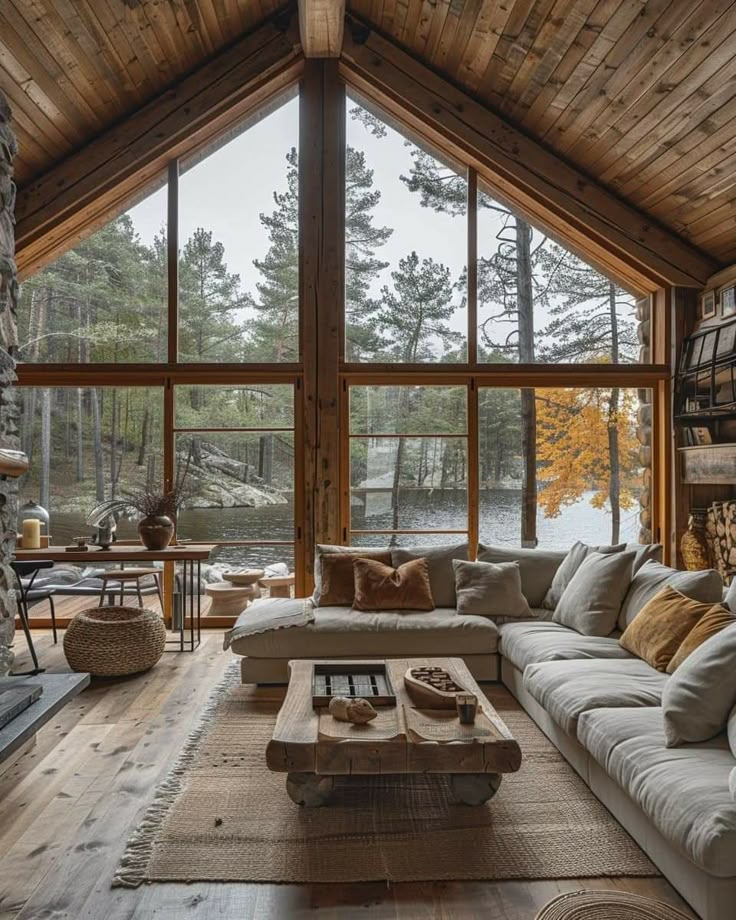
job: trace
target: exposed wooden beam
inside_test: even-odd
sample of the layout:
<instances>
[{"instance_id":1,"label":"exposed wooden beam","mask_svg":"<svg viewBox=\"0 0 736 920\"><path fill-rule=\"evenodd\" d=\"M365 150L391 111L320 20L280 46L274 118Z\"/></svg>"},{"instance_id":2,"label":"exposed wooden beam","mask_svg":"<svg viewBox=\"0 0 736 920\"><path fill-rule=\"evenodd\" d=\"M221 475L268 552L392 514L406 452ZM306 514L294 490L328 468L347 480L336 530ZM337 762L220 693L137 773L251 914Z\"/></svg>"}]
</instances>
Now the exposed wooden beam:
<instances>
[{"instance_id":1,"label":"exposed wooden beam","mask_svg":"<svg viewBox=\"0 0 736 920\"><path fill-rule=\"evenodd\" d=\"M339 58L342 49L345 17L345 0L298 0L299 29L303 53L308 58Z\"/></svg>"},{"instance_id":2,"label":"exposed wooden beam","mask_svg":"<svg viewBox=\"0 0 736 920\"><path fill-rule=\"evenodd\" d=\"M263 106L299 79L303 64L295 25L276 19L265 24L177 84L35 180L19 190L16 208L17 261L21 275L26 277L107 219L108 215L164 173L169 161L199 148L236 120Z\"/></svg>"},{"instance_id":3,"label":"exposed wooden beam","mask_svg":"<svg viewBox=\"0 0 736 920\"><path fill-rule=\"evenodd\" d=\"M473 167L493 191L494 195L610 275L639 291L653 291L665 284L700 287L718 266L716 262L603 187L384 38L349 18L340 67L342 77L368 100L378 104L432 144Z\"/></svg>"}]
</instances>

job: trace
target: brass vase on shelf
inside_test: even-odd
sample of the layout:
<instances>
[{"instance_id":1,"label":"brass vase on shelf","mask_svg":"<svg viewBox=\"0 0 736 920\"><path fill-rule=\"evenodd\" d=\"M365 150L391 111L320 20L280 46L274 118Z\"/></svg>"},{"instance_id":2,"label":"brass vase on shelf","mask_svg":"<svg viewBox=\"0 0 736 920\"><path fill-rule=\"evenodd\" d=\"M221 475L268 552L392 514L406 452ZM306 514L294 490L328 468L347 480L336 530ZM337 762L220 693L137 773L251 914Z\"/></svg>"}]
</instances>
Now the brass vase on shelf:
<instances>
[{"instance_id":1,"label":"brass vase on shelf","mask_svg":"<svg viewBox=\"0 0 736 920\"><path fill-rule=\"evenodd\" d=\"M680 546L684 564L687 570L694 571L707 569L711 567L710 555L707 538L705 533L706 515L705 511L692 511L688 520L688 528L681 538Z\"/></svg>"}]
</instances>

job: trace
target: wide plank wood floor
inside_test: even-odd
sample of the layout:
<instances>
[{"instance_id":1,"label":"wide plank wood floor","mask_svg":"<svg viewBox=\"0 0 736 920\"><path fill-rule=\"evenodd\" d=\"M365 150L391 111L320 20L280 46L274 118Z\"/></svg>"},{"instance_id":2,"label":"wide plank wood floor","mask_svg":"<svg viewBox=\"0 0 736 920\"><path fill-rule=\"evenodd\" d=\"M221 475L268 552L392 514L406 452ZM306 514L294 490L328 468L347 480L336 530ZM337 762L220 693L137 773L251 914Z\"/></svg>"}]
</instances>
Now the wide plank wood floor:
<instances>
[{"instance_id":1,"label":"wide plank wood floor","mask_svg":"<svg viewBox=\"0 0 736 920\"><path fill-rule=\"evenodd\" d=\"M202 646L194 654L167 654L150 673L124 680L96 681L40 731L36 745L0 773L0 920L175 920L179 918L233 920L281 920L311 916L348 920L355 917L390 918L397 920L471 920L532 920L539 908L558 893L583 888L618 888L660 898L685 910L683 902L664 879L598 879L542 881L324 885L225 884L219 883L157 884L134 890L110 889L110 881L125 844L197 718L199 710L231 658L222 651L222 632L205 632ZM60 643L54 648L49 632L34 632L42 663L51 671L67 670ZM30 664L21 635L16 643L18 671ZM191 853L194 874L198 854Z\"/></svg>"}]
</instances>

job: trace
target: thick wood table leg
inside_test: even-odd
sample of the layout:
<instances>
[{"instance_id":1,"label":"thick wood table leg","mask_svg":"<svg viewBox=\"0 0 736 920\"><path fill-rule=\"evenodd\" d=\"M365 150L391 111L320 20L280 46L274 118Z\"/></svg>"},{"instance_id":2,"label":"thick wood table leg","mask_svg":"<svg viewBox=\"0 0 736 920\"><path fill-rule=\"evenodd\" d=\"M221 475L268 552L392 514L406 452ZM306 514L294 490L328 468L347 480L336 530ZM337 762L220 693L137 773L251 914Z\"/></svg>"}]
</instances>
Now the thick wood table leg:
<instances>
[{"instance_id":1,"label":"thick wood table leg","mask_svg":"<svg viewBox=\"0 0 736 920\"><path fill-rule=\"evenodd\" d=\"M306 807L320 807L326 804L332 791L334 783L333 776L322 776L312 773L287 773L286 786L288 795L296 804Z\"/></svg>"},{"instance_id":2,"label":"thick wood table leg","mask_svg":"<svg viewBox=\"0 0 736 920\"><path fill-rule=\"evenodd\" d=\"M449 778L451 787L454 795L461 803L474 806L485 803L494 796L501 784L502 774L488 773L486 774L451 774Z\"/></svg>"}]
</instances>

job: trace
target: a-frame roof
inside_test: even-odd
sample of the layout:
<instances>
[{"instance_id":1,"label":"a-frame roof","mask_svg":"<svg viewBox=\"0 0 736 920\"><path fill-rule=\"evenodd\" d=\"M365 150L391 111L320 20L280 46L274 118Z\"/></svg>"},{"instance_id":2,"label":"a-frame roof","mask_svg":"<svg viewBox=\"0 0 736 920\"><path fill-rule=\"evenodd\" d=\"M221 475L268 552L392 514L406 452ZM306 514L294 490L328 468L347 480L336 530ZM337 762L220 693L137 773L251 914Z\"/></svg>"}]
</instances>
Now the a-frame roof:
<instances>
[{"instance_id":1,"label":"a-frame roof","mask_svg":"<svg viewBox=\"0 0 736 920\"><path fill-rule=\"evenodd\" d=\"M723 265L736 259L736 3L654 0L346 0L349 12L559 155ZM15 165L20 192L55 166L213 58L274 13L296 7L273 0L8 0L0 10L0 83L13 108L21 152Z\"/></svg>"}]
</instances>

